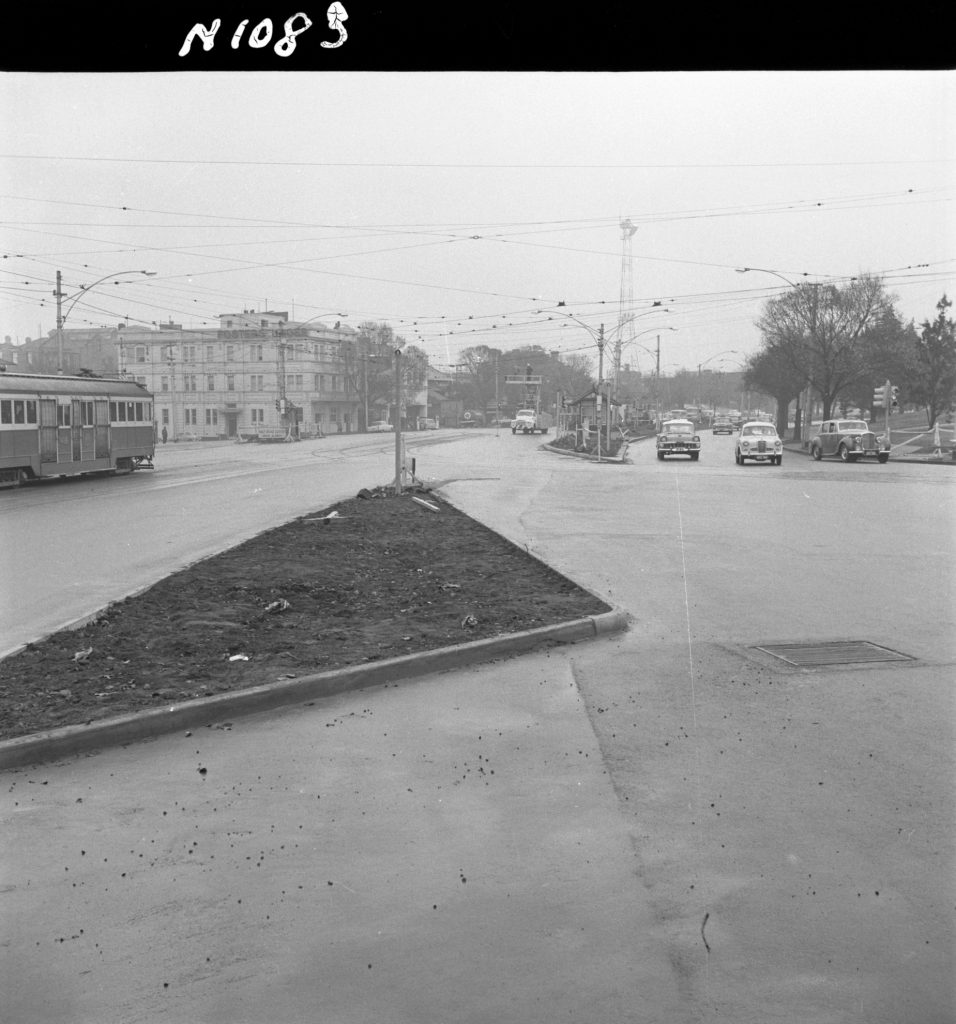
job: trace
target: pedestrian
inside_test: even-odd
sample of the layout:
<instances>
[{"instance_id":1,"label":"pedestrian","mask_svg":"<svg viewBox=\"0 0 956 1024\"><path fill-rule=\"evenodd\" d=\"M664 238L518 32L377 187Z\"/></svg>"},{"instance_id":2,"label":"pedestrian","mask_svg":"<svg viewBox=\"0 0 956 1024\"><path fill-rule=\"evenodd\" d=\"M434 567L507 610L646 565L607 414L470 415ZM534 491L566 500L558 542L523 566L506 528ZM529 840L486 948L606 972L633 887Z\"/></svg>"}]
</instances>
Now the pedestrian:
<instances>
[{"instance_id":1,"label":"pedestrian","mask_svg":"<svg viewBox=\"0 0 956 1024\"><path fill-rule=\"evenodd\" d=\"M162 429L161 436L162 442L164 445L167 443L168 435L167 427L164 425Z\"/></svg>"}]
</instances>

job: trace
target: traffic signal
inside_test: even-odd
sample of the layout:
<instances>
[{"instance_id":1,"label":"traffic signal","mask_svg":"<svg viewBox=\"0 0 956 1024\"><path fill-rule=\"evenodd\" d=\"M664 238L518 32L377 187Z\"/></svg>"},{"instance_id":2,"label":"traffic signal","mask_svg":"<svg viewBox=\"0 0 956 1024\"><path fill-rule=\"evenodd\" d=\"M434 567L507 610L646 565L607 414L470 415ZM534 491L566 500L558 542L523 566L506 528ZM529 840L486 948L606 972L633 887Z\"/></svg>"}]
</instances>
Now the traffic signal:
<instances>
[{"instance_id":1,"label":"traffic signal","mask_svg":"<svg viewBox=\"0 0 956 1024\"><path fill-rule=\"evenodd\" d=\"M893 411L898 411L900 407L899 398L899 386L890 386L890 406Z\"/></svg>"},{"instance_id":2,"label":"traffic signal","mask_svg":"<svg viewBox=\"0 0 956 1024\"><path fill-rule=\"evenodd\" d=\"M873 395L873 408L875 409L884 407L885 392L885 387L875 388Z\"/></svg>"}]
</instances>

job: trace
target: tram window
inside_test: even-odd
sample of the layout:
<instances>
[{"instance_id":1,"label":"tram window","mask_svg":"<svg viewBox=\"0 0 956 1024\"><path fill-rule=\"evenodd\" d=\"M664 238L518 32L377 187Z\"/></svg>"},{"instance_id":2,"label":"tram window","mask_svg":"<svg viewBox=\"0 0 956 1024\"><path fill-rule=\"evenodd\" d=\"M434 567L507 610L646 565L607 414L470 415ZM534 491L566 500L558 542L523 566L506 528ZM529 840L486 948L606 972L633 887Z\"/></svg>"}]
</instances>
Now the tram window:
<instances>
[{"instance_id":1,"label":"tram window","mask_svg":"<svg viewBox=\"0 0 956 1024\"><path fill-rule=\"evenodd\" d=\"M93 408L93 401L81 401L82 420L83 426L92 426L94 423Z\"/></svg>"},{"instance_id":2,"label":"tram window","mask_svg":"<svg viewBox=\"0 0 956 1024\"><path fill-rule=\"evenodd\" d=\"M109 404L109 418L111 422L115 422L117 419L117 403L111 401Z\"/></svg>"},{"instance_id":3,"label":"tram window","mask_svg":"<svg viewBox=\"0 0 956 1024\"><path fill-rule=\"evenodd\" d=\"M135 410L133 401L126 403L127 407L127 421L133 421L136 419L135 414Z\"/></svg>"},{"instance_id":4,"label":"tram window","mask_svg":"<svg viewBox=\"0 0 956 1024\"><path fill-rule=\"evenodd\" d=\"M126 412L127 406L125 402L117 402L118 420L120 422L125 422L127 417L126 416Z\"/></svg>"},{"instance_id":5,"label":"tram window","mask_svg":"<svg viewBox=\"0 0 956 1024\"><path fill-rule=\"evenodd\" d=\"M71 406L63 404L58 404L57 409L57 413L58 425L62 427L71 426Z\"/></svg>"},{"instance_id":6,"label":"tram window","mask_svg":"<svg viewBox=\"0 0 956 1024\"><path fill-rule=\"evenodd\" d=\"M152 403L148 401L145 405L145 418L148 420L152 420Z\"/></svg>"},{"instance_id":7,"label":"tram window","mask_svg":"<svg viewBox=\"0 0 956 1024\"><path fill-rule=\"evenodd\" d=\"M0 423L9 424L13 422L12 415L12 400L2 400L0 403Z\"/></svg>"},{"instance_id":8,"label":"tram window","mask_svg":"<svg viewBox=\"0 0 956 1024\"><path fill-rule=\"evenodd\" d=\"M137 421L141 421L144 419L143 412L143 402L135 402L135 417Z\"/></svg>"},{"instance_id":9,"label":"tram window","mask_svg":"<svg viewBox=\"0 0 956 1024\"><path fill-rule=\"evenodd\" d=\"M25 404L23 400L14 400L13 405L14 423L19 424L25 423Z\"/></svg>"},{"instance_id":10,"label":"tram window","mask_svg":"<svg viewBox=\"0 0 956 1024\"><path fill-rule=\"evenodd\" d=\"M35 400L28 400L26 403L26 417L27 423L36 424L37 422L37 404Z\"/></svg>"}]
</instances>

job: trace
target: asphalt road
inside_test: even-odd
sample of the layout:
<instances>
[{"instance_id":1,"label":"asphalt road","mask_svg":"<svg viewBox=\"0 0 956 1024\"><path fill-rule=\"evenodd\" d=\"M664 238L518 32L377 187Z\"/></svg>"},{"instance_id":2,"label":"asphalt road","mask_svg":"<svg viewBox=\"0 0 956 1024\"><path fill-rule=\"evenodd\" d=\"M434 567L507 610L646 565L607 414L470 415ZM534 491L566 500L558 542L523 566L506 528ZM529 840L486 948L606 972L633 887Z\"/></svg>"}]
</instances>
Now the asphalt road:
<instances>
[{"instance_id":1,"label":"asphalt road","mask_svg":"<svg viewBox=\"0 0 956 1024\"><path fill-rule=\"evenodd\" d=\"M941 1023L954 1020L954 750L954 489L950 470L935 466L818 464L788 452L782 467L733 464L732 438L706 436L702 460L657 462L649 446L631 448L632 466L600 466L539 452L540 440L481 431L448 443L440 431L418 454L418 470L464 509L633 615L627 635L418 683L345 696L312 708L4 777L4 990L22 1020L642 1021ZM229 527L239 487L299 514L309 463L158 491L148 502L151 529L196 490L205 547L214 545L216 515ZM757 649L768 644L847 641L883 644L909 660L800 669ZM389 477L388 445L376 453L326 456L355 470L344 493ZM199 557L180 549L172 528L166 559Z\"/></svg>"}]
</instances>

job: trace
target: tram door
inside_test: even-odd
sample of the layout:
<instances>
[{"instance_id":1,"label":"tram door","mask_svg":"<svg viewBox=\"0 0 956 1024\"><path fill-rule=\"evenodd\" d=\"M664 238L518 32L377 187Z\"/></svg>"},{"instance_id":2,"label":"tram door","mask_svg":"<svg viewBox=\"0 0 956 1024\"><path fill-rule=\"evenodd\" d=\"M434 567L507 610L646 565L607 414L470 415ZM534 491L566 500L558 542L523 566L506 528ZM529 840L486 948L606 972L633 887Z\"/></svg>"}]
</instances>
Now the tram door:
<instances>
[{"instance_id":1,"label":"tram door","mask_svg":"<svg viewBox=\"0 0 956 1024\"><path fill-rule=\"evenodd\" d=\"M83 419L82 415L83 403L77 399L71 399L71 439L72 457L73 461L78 462L83 459L82 443L83 427Z\"/></svg>"},{"instance_id":2,"label":"tram door","mask_svg":"<svg viewBox=\"0 0 956 1024\"><path fill-rule=\"evenodd\" d=\"M94 403L95 458L100 459L109 458L109 430L108 399L96 399Z\"/></svg>"},{"instance_id":3,"label":"tram door","mask_svg":"<svg viewBox=\"0 0 956 1024\"><path fill-rule=\"evenodd\" d=\"M58 461L58 420L57 401L53 399L40 399L40 463L54 463Z\"/></svg>"}]
</instances>

